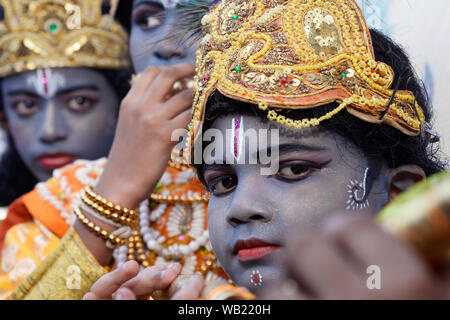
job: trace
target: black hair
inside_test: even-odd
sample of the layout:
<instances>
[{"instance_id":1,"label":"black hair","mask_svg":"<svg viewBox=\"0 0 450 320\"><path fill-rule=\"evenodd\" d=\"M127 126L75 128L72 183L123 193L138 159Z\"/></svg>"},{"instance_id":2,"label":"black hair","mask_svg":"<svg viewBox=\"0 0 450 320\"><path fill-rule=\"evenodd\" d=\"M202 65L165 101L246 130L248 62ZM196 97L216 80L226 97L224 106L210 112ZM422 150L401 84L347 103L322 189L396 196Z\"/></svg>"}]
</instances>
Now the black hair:
<instances>
[{"instance_id":1,"label":"black hair","mask_svg":"<svg viewBox=\"0 0 450 320\"><path fill-rule=\"evenodd\" d=\"M15 146L11 136L7 131L7 148L0 159L0 206L7 206L24 194L32 190L35 185L38 181L28 169L20 156ZM115 93L119 102L126 96L130 88L129 82L131 77L131 72L127 70L99 69L92 68L96 71L103 75L114 90ZM3 105L0 98L0 114L4 117ZM118 113L119 108L113 111ZM1 86L1 79L0 81L0 88Z\"/></svg>"},{"instance_id":2,"label":"black hair","mask_svg":"<svg viewBox=\"0 0 450 320\"><path fill-rule=\"evenodd\" d=\"M319 127L338 134L354 144L364 152L369 159L383 159L390 168L408 164L414 164L420 166L425 172L427 176L445 170L446 164L439 156L439 145L435 143L434 137L427 132L424 132L418 136L408 136L397 129L385 124L373 124L359 119L345 111L342 111L329 120L322 122ZM391 66L395 74L393 86L398 86L398 90L409 90L414 94L418 103L422 108L430 130L431 129L432 105L423 84L417 76L405 51L388 37L379 31L370 29L376 60ZM262 111L256 106L229 98L216 91L208 101L205 117L204 131L211 126L212 122L219 117L231 114L249 113L257 116L266 121L266 112ZM284 110L277 112L296 120L306 118L318 118L337 107L337 102L325 106L304 110ZM202 165L196 165L199 175L202 179Z\"/></svg>"},{"instance_id":3,"label":"black hair","mask_svg":"<svg viewBox=\"0 0 450 320\"><path fill-rule=\"evenodd\" d=\"M133 0L120 0L117 9L116 13L115 18L123 27L129 34L131 30L131 18L132 12Z\"/></svg>"},{"instance_id":4,"label":"black hair","mask_svg":"<svg viewBox=\"0 0 450 320\"><path fill-rule=\"evenodd\" d=\"M37 180L26 166L19 154L13 142L10 134L7 134L7 148L0 161L0 206L7 206L17 198L31 190L37 182Z\"/></svg>"}]
</instances>

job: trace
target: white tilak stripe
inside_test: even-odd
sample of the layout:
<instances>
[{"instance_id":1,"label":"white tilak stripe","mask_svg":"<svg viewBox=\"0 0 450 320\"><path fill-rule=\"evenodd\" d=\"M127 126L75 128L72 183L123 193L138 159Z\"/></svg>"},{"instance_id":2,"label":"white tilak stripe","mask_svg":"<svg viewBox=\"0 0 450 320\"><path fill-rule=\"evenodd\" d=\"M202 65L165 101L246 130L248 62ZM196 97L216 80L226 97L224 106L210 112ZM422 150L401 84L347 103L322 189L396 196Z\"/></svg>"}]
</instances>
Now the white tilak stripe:
<instances>
[{"instance_id":1,"label":"white tilak stripe","mask_svg":"<svg viewBox=\"0 0 450 320\"><path fill-rule=\"evenodd\" d=\"M244 136L244 125L243 116L241 116L240 121L239 133L238 146L238 152L239 152L238 156L238 160L240 159L243 153L244 153L242 149Z\"/></svg>"},{"instance_id":2,"label":"white tilak stripe","mask_svg":"<svg viewBox=\"0 0 450 320\"><path fill-rule=\"evenodd\" d=\"M235 146L235 118L232 118L232 126L231 130L232 130L231 140L230 145L231 143L230 149L232 153L234 158L236 159Z\"/></svg>"}]
</instances>

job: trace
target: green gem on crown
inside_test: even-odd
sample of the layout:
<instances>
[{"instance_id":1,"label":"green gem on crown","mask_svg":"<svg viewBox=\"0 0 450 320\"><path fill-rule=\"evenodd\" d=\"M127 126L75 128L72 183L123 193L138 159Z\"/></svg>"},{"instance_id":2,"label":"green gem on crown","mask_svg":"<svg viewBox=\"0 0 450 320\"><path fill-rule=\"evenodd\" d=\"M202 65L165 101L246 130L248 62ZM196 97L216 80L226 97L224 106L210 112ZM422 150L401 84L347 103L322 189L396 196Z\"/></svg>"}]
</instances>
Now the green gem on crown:
<instances>
[{"instance_id":1,"label":"green gem on crown","mask_svg":"<svg viewBox=\"0 0 450 320\"><path fill-rule=\"evenodd\" d=\"M156 187L157 189L161 189L163 187L162 183L158 183Z\"/></svg>"},{"instance_id":2,"label":"green gem on crown","mask_svg":"<svg viewBox=\"0 0 450 320\"><path fill-rule=\"evenodd\" d=\"M57 32L59 28L59 26L55 23L53 23L49 25L49 31L53 33Z\"/></svg>"},{"instance_id":3,"label":"green gem on crown","mask_svg":"<svg viewBox=\"0 0 450 320\"><path fill-rule=\"evenodd\" d=\"M240 66L236 66L235 69L236 72L239 73L242 71L242 67Z\"/></svg>"},{"instance_id":4,"label":"green gem on crown","mask_svg":"<svg viewBox=\"0 0 450 320\"><path fill-rule=\"evenodd\" d=\"M236 20L240 17L236 14L234 14L232 17L233 20Z\"/></svg>"},{"instance_id":5,"label":"green gem on crown","mask_svg":"<svg viewBox=\"0 0 450 320\"><path fill-rule=\"evenodd\" d=\"M346 72L342 72L341 75L341 77L342 79L347 78L347 73Z\"/></svg>"},{"instance_id":6,"label":"green gem on crown","mask_svg":"<svg viewBox=\"0 0 450 320\"><path fill-rule=\"evenodd\" d=\"M152 208L156 207L157 203L153 201L152 203L151 201L151 206Z\"/></svg>"}]
</instances>

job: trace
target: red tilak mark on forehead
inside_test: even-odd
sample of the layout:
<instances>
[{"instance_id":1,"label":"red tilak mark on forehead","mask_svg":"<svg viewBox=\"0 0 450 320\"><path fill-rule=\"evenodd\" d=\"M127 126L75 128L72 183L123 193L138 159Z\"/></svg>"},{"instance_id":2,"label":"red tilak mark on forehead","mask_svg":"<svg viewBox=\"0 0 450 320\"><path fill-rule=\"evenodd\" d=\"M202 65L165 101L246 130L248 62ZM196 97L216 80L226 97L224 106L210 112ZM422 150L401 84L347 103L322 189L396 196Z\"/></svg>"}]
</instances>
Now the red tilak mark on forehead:
<instances>
[{"instance_id":1,"label":"red tilak mark on forehead","mask_svg":"<svg viewBox=\"0 0 450 320\"><path fill-rule=\"evenodd\" d=\"M235 129L234 136L234 153L235 157L238 157L239 155L239 147L238 149L239 140L240 120L241 119L237 118L233 120L235 121L234 125Z\"/></svg>"},{"instance_id":2,"label":"red tilak mark on forehead","mask_svg":"<svg viewBox=\"0 0 450 320\"><path fill-rule=\"evenodd\" d=\"M47 97L48 93L48 80L47 75L45 67L43 70L42 68L42 83L44 88L44 92Z\"/></svg>"}]
</instances>

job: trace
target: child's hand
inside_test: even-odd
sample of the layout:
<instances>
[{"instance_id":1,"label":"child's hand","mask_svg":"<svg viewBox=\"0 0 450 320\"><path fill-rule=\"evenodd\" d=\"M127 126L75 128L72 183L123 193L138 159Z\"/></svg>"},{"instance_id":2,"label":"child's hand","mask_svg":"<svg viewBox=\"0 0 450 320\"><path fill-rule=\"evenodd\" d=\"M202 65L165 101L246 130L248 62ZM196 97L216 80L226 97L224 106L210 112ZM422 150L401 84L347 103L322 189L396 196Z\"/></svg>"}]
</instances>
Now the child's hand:
<instances>
[{"instance_id":1,"label":"child's hand","mask_svg":"<svg viewBox=\"0 0 450 320\"><path fill-rule=\"evenodd\" d=\"M120 112L116 134L109 156L107 164L95 188L96 192L110 201L123 207L136 208L140 202L152 193L168 162L172 149L178 141L171 141L172 133L177 129L185 129L190 121L193 89L186 89L167 99L176 81L192 76L194 72L194 66L190 64L181 64L167 67L148 67L140 76L128 94L122 102Z\"/></svg>"},{"instance_id":2,"label":"child's hand","mask_svg":"<svg viewBox=\"0 0 450 320\"><path fill-rule=\"evenodd\" d=\"M82 298L85 300L125 300L148 299L155 291L166 289L176 278L179 274L182 268L180 264L176 263L160 266L149 267L139 272L139 266L137 262L133 261L129 261L120 268L113 271L101 277L92 287L90 291ZM183 286L172 298L174 300L189 300L198 299L204 286L204 280L202 276L195 275L189 280Z\"/></svg>"},{"instance_id":3,"label":"child's hand","mask_svg":"<svg viewBox=\"0 0 450 320\"><path fill-rule=\"evenodd\" d=\"M416 253L414 249L387 233L374 223L369 216L362 214L349 216L341 214L329 217L320 230L297 230L288 237L285 270L288 279L284 285L271 286L266 288L261 298L272 299L449 299L450 283L434 273ZM369 266L374 266L380 271L377 276ZM379 275L379 289L375 279Z\"/></svg>"}]
</instances>

